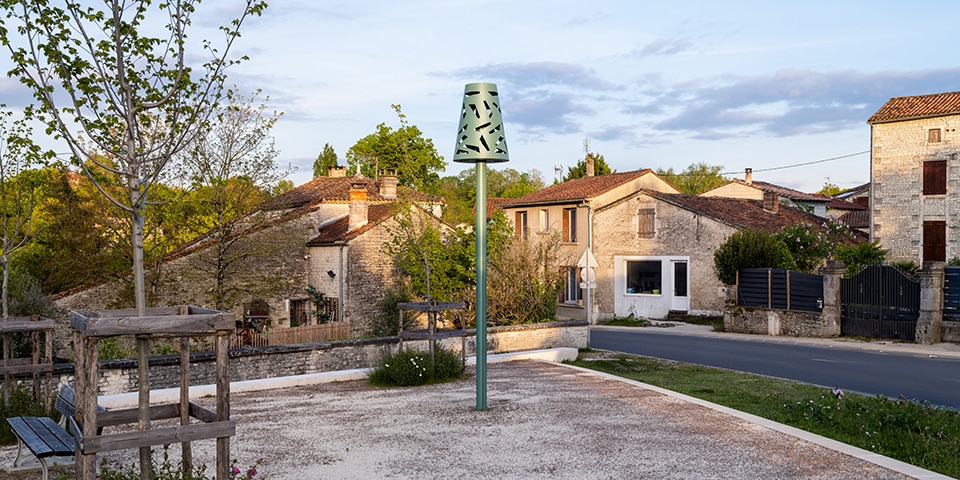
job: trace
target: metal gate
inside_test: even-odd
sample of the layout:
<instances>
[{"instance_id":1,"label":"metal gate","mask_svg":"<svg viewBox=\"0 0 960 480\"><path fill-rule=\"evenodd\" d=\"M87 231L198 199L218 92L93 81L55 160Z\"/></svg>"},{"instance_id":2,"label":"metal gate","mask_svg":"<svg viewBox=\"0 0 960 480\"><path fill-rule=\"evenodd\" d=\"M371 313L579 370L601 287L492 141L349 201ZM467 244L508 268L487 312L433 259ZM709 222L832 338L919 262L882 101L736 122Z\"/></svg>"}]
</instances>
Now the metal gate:
<instances>
[{"instance_id":1,"label":"metal gate","mask_svg":"<svg viewBox=\"0 0 960 480\"><path fill-rule=\"evenodd\" d=\"M900 339L906 341L914 341L917 320L919 316L920 282L910 278L895 267L880 265L870 265L853 277L841 280L841 334L874 338Z\"/></svg>"}]
</instances>

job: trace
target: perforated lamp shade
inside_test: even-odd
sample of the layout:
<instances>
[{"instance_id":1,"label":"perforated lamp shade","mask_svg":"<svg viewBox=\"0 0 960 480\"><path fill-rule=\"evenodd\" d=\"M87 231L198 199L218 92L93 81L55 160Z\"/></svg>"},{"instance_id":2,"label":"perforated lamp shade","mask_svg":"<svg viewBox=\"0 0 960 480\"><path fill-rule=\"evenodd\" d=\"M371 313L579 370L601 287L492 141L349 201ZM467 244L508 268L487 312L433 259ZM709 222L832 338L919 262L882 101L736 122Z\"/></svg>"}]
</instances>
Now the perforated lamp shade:
<instances>
[{"instance_id":1,"label":"perforated lamp shade","mask_svg":"<svg viewBox=\"0 0 960 480\"><path fill-rule=\"evenodd\" d=\"M498 93L496 85L491 83L470 83L465 86L460 124L453 161L460 163L472 163L485 162L490 163L507 162L509 159L503 126Z\"/></svg>"}]
</instances>

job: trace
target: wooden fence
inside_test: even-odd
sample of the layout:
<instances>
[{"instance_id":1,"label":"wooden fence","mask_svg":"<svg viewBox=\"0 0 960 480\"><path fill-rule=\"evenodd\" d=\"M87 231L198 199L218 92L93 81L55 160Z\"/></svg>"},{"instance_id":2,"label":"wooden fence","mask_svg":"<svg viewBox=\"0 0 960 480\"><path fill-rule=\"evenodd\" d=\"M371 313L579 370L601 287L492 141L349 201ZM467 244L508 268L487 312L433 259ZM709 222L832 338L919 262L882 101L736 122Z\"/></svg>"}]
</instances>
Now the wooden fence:
<instances>
[{"instance_id":1,"label":"wooden fence","mask_svg":"<svg viewBox=\"0 0 960 480\"><path fill-rule=\"evenodd\" d=\"M237 348L245 346L261 347L275 345L284 345L312 343L349 338L350 334L349 322L334 322L322 324L285 328L278 328L264 332L258 332L247 329L238 331L234 339L232 347Z\"/></svg>"}]
</instances>

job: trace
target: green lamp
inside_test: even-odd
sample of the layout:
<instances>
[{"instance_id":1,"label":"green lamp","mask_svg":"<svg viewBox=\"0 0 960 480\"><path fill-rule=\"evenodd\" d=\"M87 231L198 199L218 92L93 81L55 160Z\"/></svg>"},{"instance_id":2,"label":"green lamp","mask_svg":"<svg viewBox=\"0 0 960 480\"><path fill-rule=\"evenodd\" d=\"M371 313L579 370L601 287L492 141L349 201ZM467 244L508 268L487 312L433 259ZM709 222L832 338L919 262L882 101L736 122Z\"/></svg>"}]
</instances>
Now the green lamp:
<instances>
[{"instance_id":1,"label":"green lamp","mask_svg":"<svg viewBox=\"0 0 960 480\"><path fill-rule=\"evenodd\" d=\"M477 274L476 285L476 410L487 410L487 396L486 287L486 173L486 163L497 163L509 161L508 152L501 115L500 100L496 85L491 83L470 83L465 86L460 124L453 161L460 163L472 163L476 165L476 270Z\"/></svg>"}]
</instances>

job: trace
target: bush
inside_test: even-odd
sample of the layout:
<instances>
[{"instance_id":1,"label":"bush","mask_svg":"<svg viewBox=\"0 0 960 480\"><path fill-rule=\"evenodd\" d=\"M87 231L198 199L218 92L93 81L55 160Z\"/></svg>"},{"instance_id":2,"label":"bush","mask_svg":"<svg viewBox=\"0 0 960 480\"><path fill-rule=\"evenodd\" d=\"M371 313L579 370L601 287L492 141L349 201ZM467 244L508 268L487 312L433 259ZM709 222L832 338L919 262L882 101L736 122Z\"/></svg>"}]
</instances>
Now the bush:
<instances>
[{"instance_id":1,"label":"bush","mask_svg":"<svg viewBox=\"0 0 960 480\"><path fill-rule=\"evenodd\" d=\"M850 277L858 273L866 266L872 264L882 263L886 256L887 251L880 248L878 242L864 242L854 246L842 245L838 246L836 250L836 258L844 263L846 267L845 276Z\"/></svg>"},{"instance_id":2,"label":"bush","mask_svg":"<svg viewBox=\"0 0 960 480\"><path fill-rule=\"evenodd\" d=\"M31 391L23 387L19 387L10 391L10 397L9 402L4 402L0 396L0 413L3 419L20 416L49 416L43 405L42 400L34 399ZM16 438L12 432L9 425L6 421L0 421L0 444L7 445L16 444Z\"/></svg>"},{"instance_id":3,"label":"bush","mask_svg":"<svg viewBox=\"0 0 960 480\"><path fill-rule=\"evenodd\" d=\"M209 480L212 476L207 474L205 465L194 466L193 472L184 472L181 462L174 462L170 457L169 451L170 445L166 444L163 448L162 460L154 460L153 469L153 479L158 480ZM97 480L137 480L141 478L139 472L139 465L125 465L117 463L113 463L103 460L100 465L100 472ZM258 469L263 463L262 459L256 461L253 465L245 469L240 468L235 460L232 464L229 476L229 480L251 480L256 479L259 473ZM61 474L61 478L73 478L71 477L64 477ZM216 477L215 472L211 478Z\"/></svg>"},{"instance_id":4,"label":"bush","mask_svg":"<svg viewBox=\"0 0 960 480\"><path fill-rule=\"evenodd\" d=\"M433 374L431 373L429 352L407 349L384 358L371 374L369 378L372 384L384 386L415 386L435 382L440 382L458 379L463 376L464 364L461 356L455 352L437 345L435 349Z\"/></svg>"},{"instance_id":5,"label":"bush","mask_svg":"<svg viewBox=\"0 0 960 480\"><path fill-rule=\"evenodd\" d=\"M736 232L727 239L714 253L714 268L719 279L726 284L735 284L738 270L745 268L778 268L791 269L795 267L789 252L784 243L773 235L762 231L746 229Z\"/></svg>"}]
</instances>

